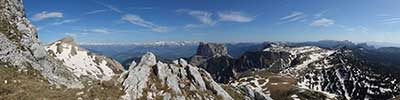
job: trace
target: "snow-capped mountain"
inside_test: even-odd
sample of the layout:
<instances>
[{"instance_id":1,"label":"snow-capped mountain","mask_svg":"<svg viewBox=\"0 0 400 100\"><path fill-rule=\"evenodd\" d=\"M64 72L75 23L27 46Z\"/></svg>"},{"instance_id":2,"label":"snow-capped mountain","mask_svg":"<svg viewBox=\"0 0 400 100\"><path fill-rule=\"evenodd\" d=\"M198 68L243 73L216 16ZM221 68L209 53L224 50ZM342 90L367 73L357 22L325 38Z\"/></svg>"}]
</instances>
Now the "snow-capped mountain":
<instances>
[{"instance_id":1,"label":"snow-capped mountain","mask_svg":"<svg viewBox=\"0 0 400 100\"><path fill-rule=\"evenodd\" d=\"M290 46L284 43L274 43L272 42L267 44L265 49L253 52L247 52L237 59L224 59L226 60L208 58L202 62L207 66L202 68L213 70L209 71L215 80L220 80L226 78L221 80L231 80L228 84L234 87L247 87L255 92L260 96L269 96L273 99L322 99L320 98L330 99L389 99L399 95L398 73L386 69L397 69L396 60L384 61L374 61L381 59L374 56L379 51L382 56L394 56L398 54L392 49L389 50L393 52L384 52L380 49L370 50L372 48L364 48L365 46L352 45L350 49L345 46L342 48L321 48L317 46ZM388 55L384 53L390 53L393 55ZM214 65L211 69L209 65ZM391 58L385 57L386 60ZM226 74L228 73L235 73L233 74Z\"/></svg>"},{"instance_id":2,"label":"snow-capped mountain","mask_svg":"<svg viewBox=\"0 0 400 100\"><path fill-rule=\"evenodd\" d=\"M110 58L100 55L92 53L80 47L74 42L72 37L66 37L62 39L48 45L44 48L49 52L50 55L54 57L68 67L68 71L69 70L79 77L88 77L92 79L109 80L114 76L120 74L124 70L121 64L114 60Z\"/></svg>"},{"instance_id":3,"label":"snow-capped mountain","mask_svg":"<svg viewBox=\"0 0 400 100\"><path fill-rule=\"evenodd\" d=\"M360 56L359 56L363 49L348 49L344 48L338 49L324 49L312 46L295 47L277 46L272 46L263 50L266 52L285 52L290 53L289 62L287 68L282 67L279 74L292 75L297 79L297 85L298 87L337 95L345 99L386 99L393 98L399 94L399 88L398 77L392 75L397 73L385 73L383 69L385 69L383 63L377 63L367 60Z\"/></svg>"},{"instance_id":4,"label":"snow-capped mountain","mask_svg":"<svg viewBox=\"0 0 400 100\"><path fill-rule=\"evenodd\" d=\"M383 66L382 65L369 62L358 58L353 54L351 50L347 50L345 51L337 52L329 57L322 59L309 65L306 70L303 70L303 73L300 78L298 85L302 87L320 91L325 91L343 96L347 99L385 99L393 98L399 94L399 86L398 77L394 77L392 73L386 73L381 70L377 67Z\"/></svg>"}]
</instances>

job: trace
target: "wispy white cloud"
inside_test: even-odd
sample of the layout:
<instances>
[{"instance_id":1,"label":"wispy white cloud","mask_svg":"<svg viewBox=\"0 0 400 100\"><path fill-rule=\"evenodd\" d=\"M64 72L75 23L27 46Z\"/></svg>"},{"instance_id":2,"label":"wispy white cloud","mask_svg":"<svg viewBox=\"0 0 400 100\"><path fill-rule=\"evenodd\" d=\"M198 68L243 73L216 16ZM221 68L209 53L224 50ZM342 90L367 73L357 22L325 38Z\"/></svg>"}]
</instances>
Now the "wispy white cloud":
<instances>
[{"instance_id":1,"label":"wispy white cloud","mask_svg":"<svg viewBox=\"0 0 400 100\"><path fill-rule=\"evenodd\" d=\"M317 27L327 27L335 24L335 21L331 19L323 18L316 20L311 23L310 26Z\"/></svg>"},{"instance_id":2,"label":"wispy white cloud","mask_svg":"<svg viewBox=\"0 0 400 100\"><path fill-rule=\"evenodd\" d=\"M389 18L382 20L382 24L393 24L400 23L400 17L391 17L393 18Z\"/></svg>"},{"instance_id":3,"label":"wispy white cloud","mask_svg":"<svg viewBox=\"0 0 400 100\"><path fill-rule=\"evenodd\" d=\"M283 24L297 21L301 22L305 22L307 20L305 19L307 16L305 13L296 11L294 12L291 13L291 14L284 16L278 19L282 22L278 22L278 24Z\"/></svg>"},{"instance_id":4,"label":"wispy white cloud","mask_svg":"<svg viewBox=\"0 0 400 100\"><path fill-rule=\"evenodd\" d=\"M200 28L209 26L210 25L202 24L187 24L183 27L186 29Z\"/></svg>"},{"instance_id":5,"label":"wispy white cloud","mask_svg":"<svg viewBox=\"0 0 400 100\"><path fill-rule=\"evenodd\" d=\"M103 6L109 10L120 14L121 16L122 14L121 20L136 25L147 28L154 32L165 32L169 31L168 27L157 25L152 22L145 20L141 17L139 15L131 14L127 13L112 5L108 4L107 4L100 2L95 1L95 3L99 4ZM131 7L130 9L153 9L149 7L145 8L140 7L138 8ZM103 30L95 30L98 32L106 32ZM95 11L91 13L98 13L103 11ZM92 31L94 31L93 29ZM127 30L126 32L128 32Z\"/></svg>"},{"instance_id":6,"label":"wispy white cloud","mask_svg":"<svg viewBox=\"0 0 400 100\"><path fill-rule=\"evenodd\" d=\"M140 16L131 14L128 14L124 15L121 19L121 20L126 21L132 24L147 28L148 28L155 32L167 32L168 30L168 28L166 27L157 25L149 21L147 21L141 18Z\"/></svg>"},{"instance_id":7,"label":"wispy white cloud","mask_svg":"<svg viewBox=\"0 0 400 100\"><path fill-rule=\"evenodd\" d=\"M100 10L96 10L85 13L87 15L95 14L100 13L106 12L110 10L108 9L102 9Z\"/></svg>"},{"instance_id":8,"label":"wispy white cloud","mask_svg":"<svg viewBox=\"0 0 400 100\"><path fill-rule=\"evenodd\" d=\"M78 33L93 34L103 34L118 33L136 33L140 31L136 30L124 30L118 29L102 28L85 28L81 29L73 29L77 32L74 33Z\"/></svg>"},{"instance_id":9,"label":"wispy white cloud","mask_svg":"<svg viewBox=\"0 0 400 100\"><path fill-rule=\"evenodd\" d=\"M79 21L79 19L68 19L66 20L56 21L56 22L45 24L47 25L38 26L37 29L39 31L46 28L51 26L55 26L64 24L71 23Z\"/></svg>"},{"instance_id":10,"label":"wispy white cloud","mask_svg":"<svg viewBox=\"0 0 400 100\"><path fill-rule=\"evenodd\" d=\"M304 15L300 16L294 17L288 20L287 21L287 22L291 22L304 20L307 16L308 15Z\"/></svg>"},{"instance_id":11,"label":"wispy white cloud","mask_svg":"<svg viewBox=\"0 0 400 100\"><path fill-rule=\"evenodd\" d=\"M96 28L94 29L84 29L81 31L85 32L98 33L107 33L105 34L110 33L110 30L105 28Z\"/></svg>"},{"instance_id":12,"label":"wispy white cloud","mask_svg":"<svg viewBox=\"0 0 400 100\"><path fill-rule=\"evenodd\" d=\"M228 11L226 12L219 12L218 14L220 22L221 21L239 22L250 22L254 20L254 18L246 15L245 14L241 12L232 11Z\"/></svg>"},{"instance_id":13,"label":"wispy white cloud","mask_svg":"<svg viewBox=\"0 0 400 100\"><path fill-rule=\"evenodd\" d=\"M123 11L116 7L112 5L107 4L100 2L95 1L95 3L96 3L106 8L107 8L112 11L115 12L119 13L123 13Z\"/></svg>"},{"instance_id":14,"label":"wispy white cloud","mask_svg":"<svg viewBox=\"0 0 400 100\"><path fill-rule=\"evenodd\" d=\"M57 22L55 22L51 25L60 25L68 23L71 23L79 21L78 19L66 19L68 20L64 20Z\"/></svg>"},{"instance_id":15,"label":"wispy white cloud","mask_svg":"<svg viewBox=\"0 0 400 100\"><path fill-rule=\"evenodd\" d=\"M210 25L215 24L215 23L212 18L212 16L213 14L209 12L205 11L196 10L184 9L179 9L177 10L176 11L176 12L181 13L185 13L194 17L199 20L202 24L206 24Z\"/></svg>"},{"instance_id":16,"label":"wispy white cloud","mask_svg":"<svg viewBox=\"0 0 400 100\"><path fill-rule=\"evenodd\" d=\"M32 20L35 21L39 21L44 19L53 18L62 18L63 17L63 13L61 12L51 12L43 11L43 12L35 14L34 16L33 14Z\"/></svg>"},{"instance_id":17,"label":"wispy white cloud","mask_svg":"<svg viewBox=\"0 0 400 100\"><path fill-rule=\"evenodd\" d=\"M300 12L294 11L296 12L293 12L290 14L286 16L280 18L280 20L285 20L295 18L306 14L302 13L304 12Z\"/></svg>"},{"instance_id":18,"label":"wispy white cloud","mask_svg":"<svg viewBox=\"0 0 400 100\"><path fill-rule=\"evenodd\" d=\"M182 28L188 29L205 27L212 26L218 23L223 22L250 22L254 20L254 17L251 17L242 12L232 11L219 12L216 14L215 14L211 12L198 10L184 9L179 9L174 11L178 12L176 13L183 14L181 13L186 14L192 16L197 19L200 23L201 24L187 24Z\"/></svg>"}]
</instances>

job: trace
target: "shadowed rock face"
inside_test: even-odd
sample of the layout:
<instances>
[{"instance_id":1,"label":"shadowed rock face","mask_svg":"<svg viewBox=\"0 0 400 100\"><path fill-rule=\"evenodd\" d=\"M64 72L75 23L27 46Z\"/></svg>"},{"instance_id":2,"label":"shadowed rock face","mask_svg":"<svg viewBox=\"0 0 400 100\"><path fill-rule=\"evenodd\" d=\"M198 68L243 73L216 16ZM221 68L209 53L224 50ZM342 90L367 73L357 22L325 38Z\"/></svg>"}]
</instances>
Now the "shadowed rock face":
<instances>
[{"instance_id":1,"label":"shadowed rock face","mask_svg":"<svg viewBox=\"0 0 400 100\"><path fill-rule=\"evenodd\" d=\"M228 56L228 52L226 47L222 44L212 43L208 43L200 42L199 46L197 50L196 55L200 56L211 57L218 56L216 57L223 56Z\"/></svg>"},{"instance_id":2,"label":"shadowed rock face","mask_svg":"<svg viewBox=\"0 0 400 100\"><path fill-rule=\"evenodd\" d=\"M228 54L227 48L222 44L212 43L207 43L201 42L198 47L196 55L192 56L190 59L190 64L197 66L204 69L210 73L214 80L215 80L220 83L226 83L230 81L235 75L235 73L232 65L234 60Z\"/></svg>"}]
</instances>

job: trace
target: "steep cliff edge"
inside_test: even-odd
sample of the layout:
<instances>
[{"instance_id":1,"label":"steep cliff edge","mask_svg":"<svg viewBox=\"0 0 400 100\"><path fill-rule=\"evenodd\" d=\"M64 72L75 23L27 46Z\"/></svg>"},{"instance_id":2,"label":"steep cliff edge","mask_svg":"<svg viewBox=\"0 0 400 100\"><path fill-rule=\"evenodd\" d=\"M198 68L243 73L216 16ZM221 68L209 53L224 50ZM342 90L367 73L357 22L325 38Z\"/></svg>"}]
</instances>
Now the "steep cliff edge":
<instances>
[{"instance_id":1,"label":"steep cliff edge","mask_svg":"<svg viewBox=\"0 0 400 100\"><path fill-rule=\"evenodd\" d=\"M30 67L40 72L49 82L53 84L60 85L72 88L83 88L82 83L78 81L77 77L70 72L63 66L53 58L49 57L43 46L42 46L37 38L36 30L26 17L23 5L22 0L1 0L0 3L0 64L7 65L16 67L20 70L25 70L30 68Z\"/></svg>"}]
</instances>

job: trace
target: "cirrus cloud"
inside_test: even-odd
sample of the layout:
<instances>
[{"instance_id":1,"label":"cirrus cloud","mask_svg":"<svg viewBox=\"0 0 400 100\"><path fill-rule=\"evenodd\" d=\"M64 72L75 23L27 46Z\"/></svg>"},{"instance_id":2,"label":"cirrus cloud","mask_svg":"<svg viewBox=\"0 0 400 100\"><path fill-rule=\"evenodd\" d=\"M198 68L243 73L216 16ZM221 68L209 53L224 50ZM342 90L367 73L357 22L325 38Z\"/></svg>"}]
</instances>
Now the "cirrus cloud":
<instances>
[{"instance_id":1,"label":"cirrus cloud","mask_svg":"<svg viewBox=\"0 0 400 100\"><path fill-rule=\"evenodd\" d=\"M240 12L232 11L228 11L226 12L219 12L218 15L220 19L218 20L223 21L238 22L250 22L254 20L254 18L249 16L246 16L244 13Z\"/></svg>"},{"instance_id":2,"label":"cirrus cloud","mask_svg":"<svg viewBox=\"0 0 400 100\"><path fill-rule=\"evenodd\" d=\"M199 20L202 24L205 24L210 25L215 24L215 22L212 18L212 15L214 15L210 12L197 10L183 9L179 9L175 11L179 13L184 13L194 17Z\"/></svg>"},{"instance_id":3,"label":"cirrus cloud","mask_svg":"<svg viewBox=\"0 0 400 100\"><path fill-rule=\"evenodd\" d=\"M131 14L128 14L124 15L121 19L121 20L126 21L132 24L147 28L148 28L155 32L167 32L168 30L168 28L166 27L157 25L149 21L147 21L141 18L140 16Z\"/></svg>"},{"instance_id":4,"label":"cirrus cloud","mask_svg":"<svg viewBox=\"0 0 400 100\"><path fill-rule=\"evenodd\" d=\"M51 25L60 25L68 23L71 23L79 21L79 19L66 19L68 20L64 20L57 22L55 22Z\"/></svg>"},{"instance_id":5,"label":"cirrus cloud","mask_svg":"<svg viewBox=\"0 0 400 100\"><path fill-rule=\"evenodd\" d=\"M53 18L62 18L63 17L63 13L61 12L51 12L43 11L43 12L35 14L34 16L33 14L32 20L35 21L39 21L44 19Z\"/></svg>"},{"instance_id":6,"label":"cirrus cloud","mask_svg":"<svg viewBox=\"0 0 400 100\"><path fill-rule=\"evenodd\" d=\"M303 22L307 20L306 17L309 15L307 15L303 12L295 11L293 12L288 15L284 16L278 19L282 22L278 22L278 24L282 24L294 22L298 21L299 22Z\"/></svg>"},{"instance_id":7,"label":"cirrus cloud","mask_svg":"<svg viewBox=\"0 0 400 100\"><path fill-rule=\"evenodd\" d=\"M317 27L327 27L335 24L335 21L331 19L323 18L316 20L311 23L310 26Z\"/></svg>"}]
</instances>

